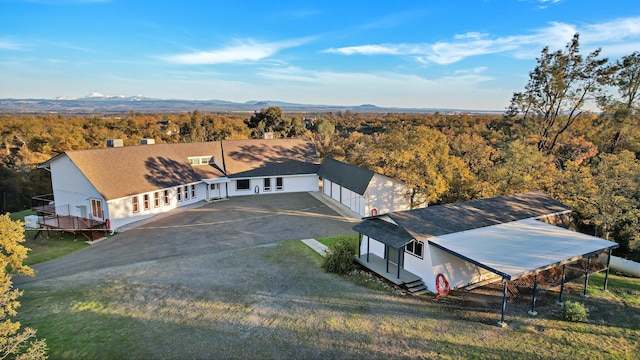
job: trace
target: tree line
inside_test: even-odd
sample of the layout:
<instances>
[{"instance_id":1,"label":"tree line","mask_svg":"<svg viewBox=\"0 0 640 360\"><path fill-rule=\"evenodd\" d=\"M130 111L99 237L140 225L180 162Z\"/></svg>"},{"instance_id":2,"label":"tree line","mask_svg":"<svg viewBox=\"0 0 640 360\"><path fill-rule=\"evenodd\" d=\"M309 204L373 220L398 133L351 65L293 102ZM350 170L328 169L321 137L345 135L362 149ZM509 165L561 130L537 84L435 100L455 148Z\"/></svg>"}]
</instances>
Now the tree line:
<instances>
[{"instance_id":1,"label":"tree line","mask_svg":"<svg viewBox=\"0 0 640 360\"><path fill-rule=\"evenodd\" d=\"M581 230L619 242L623 253L637 256L640 245L640 124L638 112L638 91L640 84L640 54L636 53L611 61L600 56L600 49L582 56L577 33L564 49L554 51L544 48L522 92L515 92L504 114L486 115L463 114L367 113L341 112L306 114L285 114L279 107L269 107L253 113L203 113L198 111L176 114L143 114L133 113L111 116L3 115L0 125L0 194L4 211L14 211L30 206L30 196L50 192L48 175L34 166L63 151L104 147L108 138L123 138L125 145L134 145L144 138L153 138L158 143L209 141L228 139L260 138L266 133L273 133L274 137L306 137L312 139L321 158L330 157L364 167L406 182L411 190L406 195L413 205L438 204L536 190L543 191L572 207Z\"/></svg>"}]
</instances>

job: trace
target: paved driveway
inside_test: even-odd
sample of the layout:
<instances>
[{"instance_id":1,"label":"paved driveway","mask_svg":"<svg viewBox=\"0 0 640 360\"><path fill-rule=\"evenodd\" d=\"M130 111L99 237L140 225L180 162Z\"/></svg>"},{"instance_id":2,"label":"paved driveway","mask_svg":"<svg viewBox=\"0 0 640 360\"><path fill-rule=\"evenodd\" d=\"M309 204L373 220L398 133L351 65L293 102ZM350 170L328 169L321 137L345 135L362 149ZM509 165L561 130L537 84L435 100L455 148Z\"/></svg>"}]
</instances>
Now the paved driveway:
<instances>
[{"instance_id":1,"label":"paved driveway","mask_svg":"<svg viewBox=\"0 0 640 360\"><path fill-rule=\"evenodd\" d=\"M308 193L290 193L237 197L181 212L124 232L65 257L34 266L37 272L35 277L15 278L15 284L25 283L74 274L82 272L132 264L165 258L207 254L273 243L283 240L313 238L355 233L352 229L354 222L342 217Z\"/></svg>"}]
</instances>

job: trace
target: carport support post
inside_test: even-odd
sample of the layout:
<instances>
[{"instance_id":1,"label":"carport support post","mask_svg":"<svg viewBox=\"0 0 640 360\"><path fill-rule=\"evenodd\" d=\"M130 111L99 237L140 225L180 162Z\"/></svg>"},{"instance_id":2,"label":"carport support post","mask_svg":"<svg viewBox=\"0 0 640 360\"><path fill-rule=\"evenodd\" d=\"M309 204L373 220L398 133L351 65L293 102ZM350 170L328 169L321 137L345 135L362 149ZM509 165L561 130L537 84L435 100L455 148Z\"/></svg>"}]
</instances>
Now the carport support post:
<instances>
[{"instance_id":1,"label":"carport support post","mask_svg":"<svg viewBox=\"0 0 640 360\"><path fill-rule=\"evenodd\" d=\"M530 311L527 312L532 316L536 316L537 314L536 310L535 312L536 299L537 295L538 279L538 272L535 273L534 282L533 292L532 301L532 307Z\"/></svg>"},{"instance_id":2,"label":"carport support post","mask_svg":"<svg viewBox=\"0 0 640 360\"><path fill-rule=\"evenodd\" d=\"M505 314L507 298L507 289L508 281L507 279L503 277L503 295L501 313L501 319L498 323L499 326L504 328L508 325L505 321Z\"/></svg>"},{"instance_id":3,"label":"carport support post","mask_svg":"<svg viewBox=\"0 0 640 360\"><path fill-rule=\"evenodd\" d=\"M588 298L587 290L589 278L591 263L591 257L588 258L588 263L585 275L584 288L583 293L581 296L581 297L586 298Z\"/></svg>"},{"instance_id":4,"label":"carport support post","mask_svg":"<svg viewBox=\"0 0 640 360\"><path fill-rule=\"evenodd\" d=\"M566 264L564 264L562 270L562 275L560 293L558 303L558 304L562 306L563 304L563 292L565 283L566 275Z\"/></svg>"},{"instance_id":5,"label":"carport support post","mask_svg":"<svg viewBox=\"0 0 640 360\"><path fill-rule=\"evenodd\" d=\"M358 258L361 258L361 247L362 239L362 235L360 232L358 235Z\"/></svg>"},{"instance_id":6,"label":"carport support post","mask_svg":"<svg viewBox=\"0 0 640 360\"><path fill-rule=\"evenodd\" d=\"M606 267L605 278L604 282L603 291L607 291L608 284L608 280L609 274L610 268L609 270L610 265L611 255L612 249L609 249L608 254L607 264Z\"/></svg>"}]
</instances>

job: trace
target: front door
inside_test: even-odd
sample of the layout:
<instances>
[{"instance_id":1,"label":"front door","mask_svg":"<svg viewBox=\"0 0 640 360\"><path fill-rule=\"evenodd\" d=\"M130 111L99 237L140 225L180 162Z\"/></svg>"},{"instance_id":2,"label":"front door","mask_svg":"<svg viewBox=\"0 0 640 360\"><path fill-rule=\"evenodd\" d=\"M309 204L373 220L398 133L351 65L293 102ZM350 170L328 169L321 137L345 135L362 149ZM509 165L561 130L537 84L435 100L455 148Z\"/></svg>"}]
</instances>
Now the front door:
<instances>
[{"instance_id":1,"label":"front door","mask_svg":"<svg viewBox=\"0 0 640 360\"><path fill-rule=\"evenodd\" d=\"M401 250L385 245L386 246L388 250L387 249L388 258L389 262L395 265L400 265L401 268L403 265L403 261L402 254L400 254L400 264L398 264L398 256Z\"/></svg>"},{"instance_id":2,"label":"front door","mask_svg":"<svg viewBox=\"0 0 640 360\"><path fill-rule=\"evenodd\" d=\"M102 220L104 219L104 217L102 205L102 201L99 199L91 199L91 214L92 218Z\"/></svg>"}]
</instances>

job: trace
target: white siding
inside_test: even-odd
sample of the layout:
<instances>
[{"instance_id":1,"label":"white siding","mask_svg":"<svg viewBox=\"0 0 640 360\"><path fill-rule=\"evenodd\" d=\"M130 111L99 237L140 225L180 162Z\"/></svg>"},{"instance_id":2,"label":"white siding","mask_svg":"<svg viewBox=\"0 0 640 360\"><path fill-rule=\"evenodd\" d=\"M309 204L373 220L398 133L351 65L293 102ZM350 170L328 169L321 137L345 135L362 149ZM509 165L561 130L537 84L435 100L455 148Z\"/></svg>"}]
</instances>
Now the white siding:
<instances>
[{"instance_id":1,"label":"white siding","mask_svg":"<svg viewBox=\"0 0 640 360\"><path fill-rule=\"evenodd\" d=\"M376 209L378 214L382 214L397 211L410 210L410 202L406 195L410 189L404 183L379 174L374 175L365 193L365 197L367 201L366 206L364 210L367 216L371 215L373 209Z\"/></svg>"},{"instance_id":2,"label":"white siding","mask_svg":"<svg viewBox=\"0 0 640 360\"><path fill-rule=\"evenodd\" d=\"M317 174L308 174L302 175L282 176L283 182L283 190L277 190L276 185L276 176L271 177L271 191L264 192L264 177L256 178L250 178L250 185L249 190L236 190L236 179L231 179L228 185L229 195L230 197L237 196L280 193L301 192L313 192L319 190L319 182Z\"/></svg>"},{"instance_id":3,"label":"white siding","mask_svg":"<svg viewBox=\"0 0 640 360\"><path fill-rule=\"evenodd\" d=\"M449 283L451 289L462 287L492 278L495 278L497 275L491 272L448 253L437 248L431 246L431 258L433 266L432 271L434 275L434 280L436 275L442 273Z\"/></svg>"},{"instance_id":4,"label":"white siding","mask_svg":"<svg viewBox=\"0 0 640 360\"><path fill-rule=\"evenodd\" d=\"M183 196L181 201L177 200L177 187L168 188L113 200L108 201L109 215L109 219L112 229L116 229L123 226L131 223L149 218L156 215L170 211L178 207L189 205L206 199L207 194L206 189L207 184L201 183L182 185L181 186ZM133 212L133 198L138 196L139 212ZM149 209L144 209L144 195L149 195ZM196 185L196 197L191 197L191 185ZM169 204L165 204L164 195L166 189L169 193ZM189 199L184 198L184 187L187 186L189 193ZM155 192L159 193L159 206L155 206Z\"/></svg>"},{"instance_id":5,"label":"white siding","mask_svg":"<svg viewBox=\"0 0 640 360\"><path fill-rule=\"evenodd\" d=\"M68 215L81 217L83 214L82 207L84 207L84 213L88 216L91 211L91 207L90 198L100 199L103 203L104 216L107 217L108 213L103 198L86 178L67 156L61 156L50 163L53 191L57 213L60 215Z\"/></svg>"}]
</instances>

